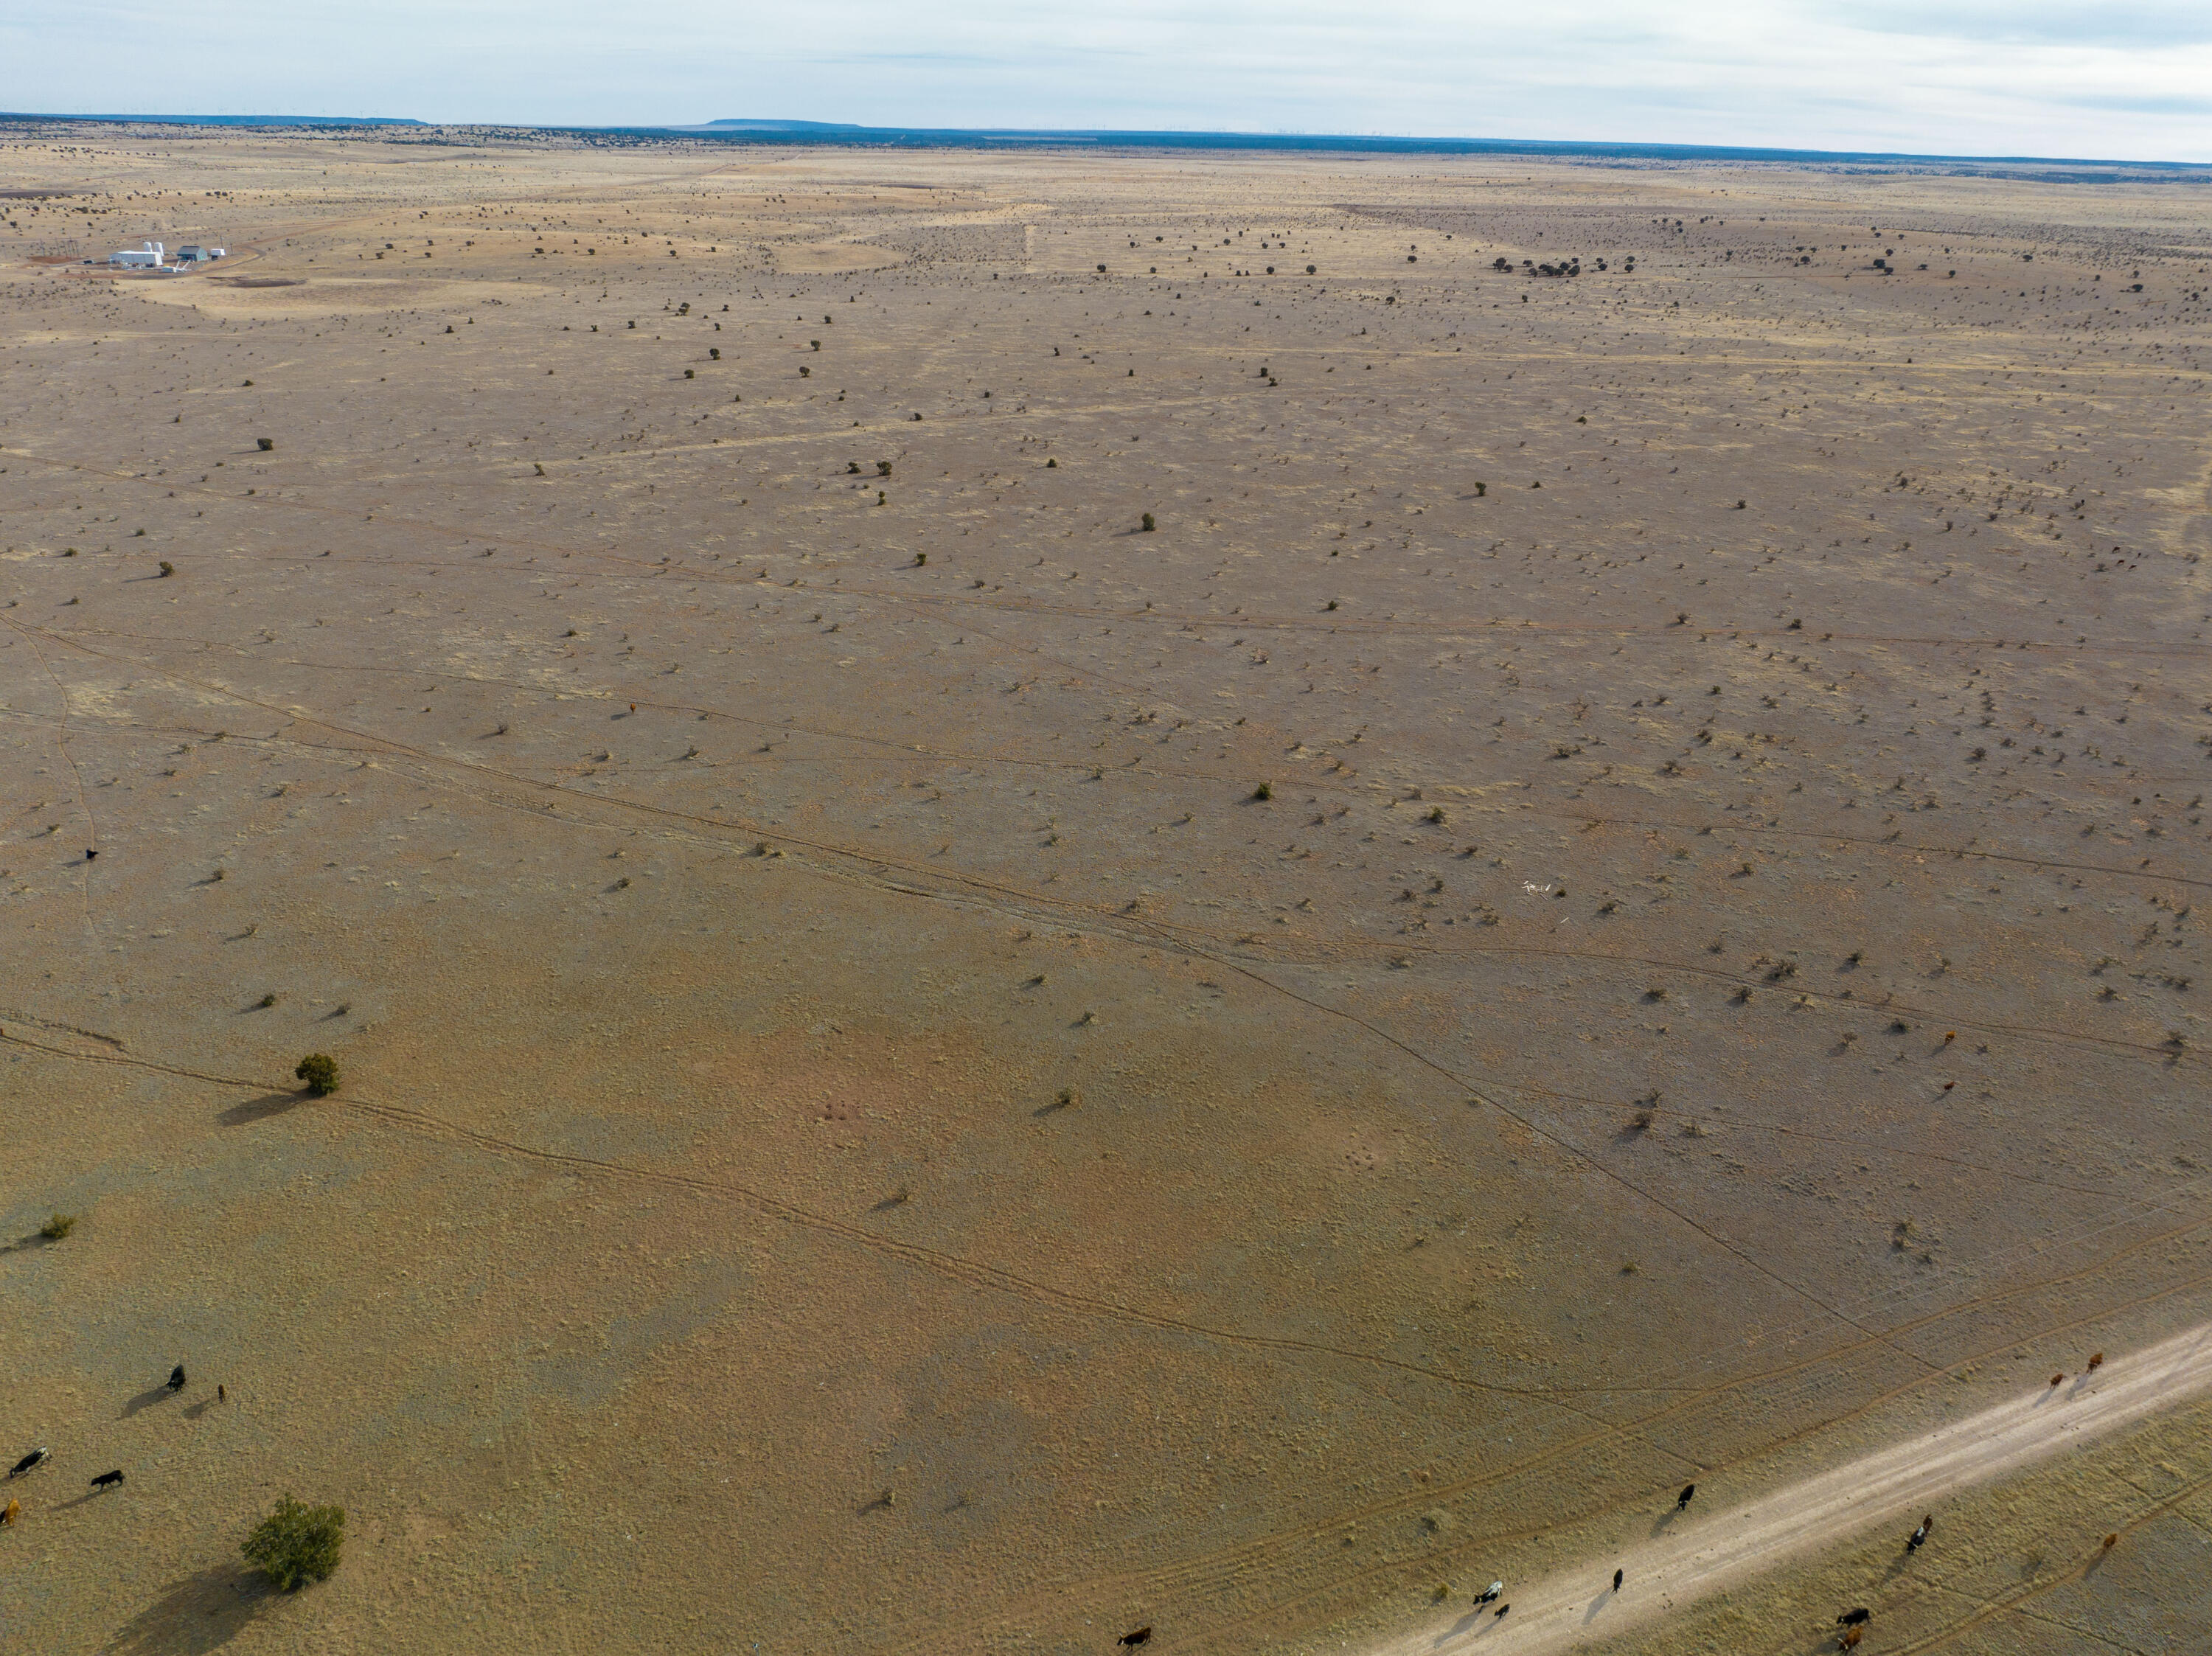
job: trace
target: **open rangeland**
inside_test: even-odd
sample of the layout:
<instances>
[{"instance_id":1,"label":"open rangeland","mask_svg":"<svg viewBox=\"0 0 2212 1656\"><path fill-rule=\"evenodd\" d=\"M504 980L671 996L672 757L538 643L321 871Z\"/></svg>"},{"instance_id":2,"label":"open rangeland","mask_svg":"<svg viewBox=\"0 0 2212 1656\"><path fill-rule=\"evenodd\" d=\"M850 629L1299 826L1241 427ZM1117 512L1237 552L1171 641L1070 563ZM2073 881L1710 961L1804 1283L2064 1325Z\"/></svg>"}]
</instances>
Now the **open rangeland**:
<instances>
[{"instance_id":1,"label":"open rangeland","mask_svg":"<svg viewBox=\"0 0 2212 1656\"><path fill-rule=\"evenodd\" d=\"M2057 1382L2055 1410L2142 1375L2122 1360L2212 1317L2203 798L2212 770L2205 187L2153 174L1582 164L1516 158L785 149L420 129L379 138L20 124L0 149L0 1460L47 1446L0 1541L0 1647L45 1652L1105 1653L1334 1649L1461 1635L1486 1582L1590 1574L1691 1527ZM1887 1528L1799 1546L1771 1589L1621 1622L1619 1648L1809 1653L1852 1604L1873 1610L1863 1649L2182 1648L2207 1609L2172 1592L2212 1507L2203 1411L2144 1408L2129 1431L1957 1495L1920 1551ZM261 1590L237 1542L286 1492L349 1513L343 1565L295 1598ZM148 238L230 249L189 276L113 276L71 261ZM293 1078L311 1052L339 1067L327 1097Z\"/></svg>"}]
</instances>

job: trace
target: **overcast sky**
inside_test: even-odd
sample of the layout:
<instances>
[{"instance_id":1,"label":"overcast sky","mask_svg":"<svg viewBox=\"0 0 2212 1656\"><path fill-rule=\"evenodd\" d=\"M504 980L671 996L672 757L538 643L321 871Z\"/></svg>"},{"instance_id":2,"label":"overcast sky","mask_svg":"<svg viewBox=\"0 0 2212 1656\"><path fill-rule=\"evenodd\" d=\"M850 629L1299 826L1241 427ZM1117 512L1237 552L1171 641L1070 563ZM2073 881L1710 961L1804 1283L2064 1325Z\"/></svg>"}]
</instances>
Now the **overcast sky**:
<instances>
[{"instance_id":1,"label":"overcast sky","mask_svg":"<svg viewBox=\"0 0 2212 1656\"><path fill-rule=\"evenodd\" d=\"M1137 0L1073 8L1025 0L659 0L648 5L547 0L9 0L0 9L0 108L27 112L398 115L441 121L552 124L678 123L767 116L897 125L1169 128L1688 143L2212 161L2212 0Z\"/></svg>"}]
</instances>

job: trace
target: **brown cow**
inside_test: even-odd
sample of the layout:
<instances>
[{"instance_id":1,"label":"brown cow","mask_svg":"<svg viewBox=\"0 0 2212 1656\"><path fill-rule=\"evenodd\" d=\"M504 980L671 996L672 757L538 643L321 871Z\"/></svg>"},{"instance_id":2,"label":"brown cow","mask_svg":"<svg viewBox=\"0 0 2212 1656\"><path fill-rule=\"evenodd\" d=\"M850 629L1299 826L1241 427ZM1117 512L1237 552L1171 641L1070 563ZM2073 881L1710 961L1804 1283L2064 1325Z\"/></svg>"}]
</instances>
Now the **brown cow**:
<instances>
[{"instance_id":1,"label":"brown cow","mask_svg":"<svg viewBox=\"0 0 2212 1656\"><path fill-rule=\"evenodd\" d=\"M2105 1359L2103 1352L2100 1351L2094 1354L2090 1359L2087 1366L2088 1371L2094 1371L2101 1366Z\"/></svg>"},{"instance_id":2,"label":"brown cow","mask_svg":"<svg viewBox=\"0 0 2212 1656\"><path fill-rule=\"evenodd\" d=\"M1837 1648L1840 1651L1846 1651L1853 1648L1859 1644L1863 1635L1863 1629L1855 1625L1837 1637Z\"/></svg>"},{"instance_id":3,"label":"brown cow","mask_svg":"<svg viewBox=\"0 0 2212 1656\"><path fill-rule=\"evenodd\" d=\"M0 1526L12 1526L17 1520L21 1511L20 1500L10 1498L3 1509L0 1509Z\"/></svg>"}]
</instances>

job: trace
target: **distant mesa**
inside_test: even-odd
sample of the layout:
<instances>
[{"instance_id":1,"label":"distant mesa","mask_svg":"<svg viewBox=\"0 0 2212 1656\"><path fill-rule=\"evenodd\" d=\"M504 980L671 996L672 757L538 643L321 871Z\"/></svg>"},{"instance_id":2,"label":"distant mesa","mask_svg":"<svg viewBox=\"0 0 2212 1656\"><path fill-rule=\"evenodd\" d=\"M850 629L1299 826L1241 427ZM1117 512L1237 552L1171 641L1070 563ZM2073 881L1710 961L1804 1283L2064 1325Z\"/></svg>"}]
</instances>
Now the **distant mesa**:
<instances>
[{"instance_id":1,"label":"distant mesa","mask_svg":"<svg viewBox=\"0 0 2212 1656\"><path fill-rule=\"evenodd\" d=\"M856 124L797 120L734 118L718 119L701 124L700 130L837 131L855 132L864 130Z\"/></svg>"}]
</instances>

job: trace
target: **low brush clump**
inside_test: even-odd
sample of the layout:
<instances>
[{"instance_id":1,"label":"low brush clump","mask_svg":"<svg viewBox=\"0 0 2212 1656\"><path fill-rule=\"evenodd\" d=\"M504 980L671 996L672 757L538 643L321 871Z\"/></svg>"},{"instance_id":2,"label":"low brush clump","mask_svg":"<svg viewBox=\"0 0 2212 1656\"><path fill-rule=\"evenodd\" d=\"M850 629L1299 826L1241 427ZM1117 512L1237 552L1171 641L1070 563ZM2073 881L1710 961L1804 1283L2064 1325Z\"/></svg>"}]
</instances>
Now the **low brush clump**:
<instances>
[{"instance_id":1,"label":"low brush clump","mask_svg":"<svg viewBox=\"0 0 2212 1656\"><path fill-rule=\"evenodd\" d=\"M287 1494L241 1544L240 1551L250 1563L263 1571L281 1591L293 1592L312 1580L325 1580L337 1568L341 1559L345 1518L344 1509L337 1506L308 1507Z\"/></svg>"}]
</instances>

